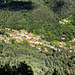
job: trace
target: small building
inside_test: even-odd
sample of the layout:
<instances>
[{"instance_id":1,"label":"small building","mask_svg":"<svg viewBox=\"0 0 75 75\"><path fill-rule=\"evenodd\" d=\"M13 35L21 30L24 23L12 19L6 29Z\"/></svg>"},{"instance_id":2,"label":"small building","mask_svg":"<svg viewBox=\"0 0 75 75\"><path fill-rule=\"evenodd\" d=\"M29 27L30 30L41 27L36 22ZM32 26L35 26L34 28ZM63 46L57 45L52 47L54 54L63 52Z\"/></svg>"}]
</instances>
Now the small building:
<instances>
[{"instance_id":1,"label":"small building","mask_svg":"<svg viewBox=\"0 0 75 75\"><path fill-rule=\"evenodd\" d=\"M6 39L5 41L4 39L5 43L9 43L9 40Z\"/></svg>"},{"instance_id":2,"label":"small building","mask_svg":"<svg viewBox=\"0 0 75 75\"><path fill-rule=\"evenodd\" d=\"M45 52L48 52L48 50L45 50Z\"/></svg>"},{"instance_id":3,"label":"small building","mask_svg":"<svg viewBox=\"0 0 75 75\"><path fill-rule=\"evenodd\" d=\"M2 38L4 37L0 37L0 40L4 39Z\"/></svg>"},{"instance_id":4,"label":"small building","mask_svg":"<svg viewBox=\"0 0 75 75\"><path fill-rule=\"evenodd\" d=\"M70 49L75 49L75 46L70 45Z\"/></svg>"},{"instance_id":5,"label":"small building","mask_svg":"<svg viewBox=\"0 0 75 75\"><path fill-rule=\"evenodd\" d=\"M19 43L22 42L21 39L17 39L15 40Z\"/></svg>"},{"instance_id":6,"label":"small building","mask_svg":"<svg viewBox=\"0 0 75 75\"><path fill-rule=\"evenodd\" d=\"M59 42L60 45L65 45L67 44L63 42Z\"/></svg>"},{"instance_id":7,"label":"small building","mask_svg":"<svg viewBox=\"0 0 75 75\"><path fill-rule=\"evenodd\" d=\"M11 38L19 38L19 35L15 35Z\"/></svg>"},{"instance_id":8,"label":"small building","mask_svg":"<svg viewBox=\"0 0 75 75\"><path fill-rule=\"evenodd\" d=\"M37 40L42 38L41 37L37 35L37 36L33 38Z\"/></svg>"},{"instance_id":9,"label":"small building","mask_svg":"<svg viewBox=\"0 0 75 75\"><path fill-rule=\"evenodd\" d=\"M24 41L28 39L22 38L23 42Z\"/></svg>"},{"instance_id":10,"label":"small building","mask_svg":"<svg viewBox=\"0 0 75 75\"><path fill-rule=\"evenodd\" d=\"M39 41L38 40L39 44L43 44L43 41Z\"/></svg>"},{"instance_id":11,"label":"small building","mask_svg":"<svg viewBox=\"0 0 75 75\"><path fill-rule=\"evenodd\" d=\"M28 39L34 38L34 36L30 36L29 34Z\"/></svg>"},{"instance_id":12,"label":"small building","mask_svg":"<svg viewBox=\"0 0 75 75\"><path fill-rule=\"evenodd\" d=\"M31 36L35 36L30 32L29 35Z\"/></svg>"},{"instance_id":13,"label":"small building","mask_svg":"<svg viewBox=\"0 0 75 75\"><path fill-rule=\"evenodd\" d=\"M31 44L30 45L30 46L35 47L35 45Z\"/></svg>"},{"instance_id":14,"label":"small building","mask_svg":"<svg viewBox=\"0 0 75 75\"><path fill-rule=\"evenodd\" d=\"M9 33L10 37L11 36L15 35L13 33Z\"/></svg>"},{"instance_id":15,"label":"small building","mask_svg":"<svg viewBox=\"0 0 75 75\"><path fill-rule=\"evenodd\" d=\"M72 41L73 43L75 41L75 37Z\"/></svg>"},{"instance_id":16,"label":"small building","mask_svg":"<svg viewBox=\"0 0 75 75\"><path fill-rule=\"evenodd\" d=\"M42 49L38 46L35 47L38 48L39 50Z\"/></svg>"},{"instance_id":17,"label":"small building","mask_svg":"<svg viewBox=\"0 0 75 75\"><path fill-rule=\"evenodd\" d=\"M13 29L11 30L15 33L18 33L18 31Z\"/></svg>"},{"instance_id":18,"label":"small building","mask_svg":"<svg viewBox=\"0 0 75 75\"><path fill-rule=\"evenodd\" d=\"M8 28L5 28L5 30L9 30L8 31L12 29Z\"/></svg>"},{"instance_id":19,"label":"small building","mask_svg":"<svg viewBox=\"0 0 75 75\"><path fill-rule=\"evenodd\" d=\"M65 40L65 38L62 38L62 40Z\"/></svg>"},{"instance_id":20,"label":"small building","mask_svg":"<svg viewBox=\"0 0 75 75\"><path fill-rule=\"evenodd\" d=\"M22 34L21 33L17 33L17 35L21 36Z\"/></svg>"},{"instance_id":21,"label":"small building","mask_svg":"<svg viewBox=\"0 0 75 75\"><path fill-rule=\"evenodd\" d=\"M24 30L20 30L22 34L23 33L27 32L27 31L23 29Z\"/></svg>"},{"instance_id":22,"label":"small building","mask_svg":"<svg viewBox=\"0 0 75 75\"><path fill-rule=\"evenodd\" d=\"M63 19L64 22L70 22L66 19Z\"/></svg>"},{"instance_id":23,"label":"small building","mask_svg":"<svg viewBox=\"0 0 75 75\"><path fill-rule=\"evenodd\" d=\"M61 24L66 24L64 22L60 21L58 22Z\"/></svg>"},{"instance_id":24,"label":"small building","mask_svg":"<svg viewBox=\"0 0 75 75\"><path fill-rule=\"evenodd\" d=\"M28 35L30 34L25 34L26 37L30 36Z\"/></svg>"}]
</instances>

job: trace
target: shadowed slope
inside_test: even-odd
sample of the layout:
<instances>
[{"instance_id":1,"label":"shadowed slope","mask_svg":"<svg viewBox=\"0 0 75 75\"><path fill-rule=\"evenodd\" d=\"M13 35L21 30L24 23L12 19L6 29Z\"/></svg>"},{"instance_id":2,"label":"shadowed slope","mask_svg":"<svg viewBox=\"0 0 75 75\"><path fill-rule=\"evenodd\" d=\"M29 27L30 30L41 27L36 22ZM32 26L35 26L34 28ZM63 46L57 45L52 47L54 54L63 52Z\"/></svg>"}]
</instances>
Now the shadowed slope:
<instances>
[{"instance_id":1,"label":"shadowed slope","mask_svg":"<svg viewBox=\"0 0 75 75\"><path fill-rule=\"evenodd\" d=\"M0 7L1 9L6 8L10 10L16 10L14 11L18 10L18 11L26 9L27 10L32 10L34 7L34 3L33 3L30 1L24 2L26 1L22 2L24 1L11 1L10 3L1 5Z\"/></svg>"}]
</instances>

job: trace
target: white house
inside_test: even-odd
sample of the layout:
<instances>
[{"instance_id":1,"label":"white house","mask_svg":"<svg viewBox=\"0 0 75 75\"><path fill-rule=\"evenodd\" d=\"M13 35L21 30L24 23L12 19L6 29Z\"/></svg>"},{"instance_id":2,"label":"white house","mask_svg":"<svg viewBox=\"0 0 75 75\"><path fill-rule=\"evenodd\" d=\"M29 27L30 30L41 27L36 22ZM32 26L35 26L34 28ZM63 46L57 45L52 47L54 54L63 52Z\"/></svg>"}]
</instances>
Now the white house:
<instances>
[{"instance_id":1,"label":"white house","mask_svg":"<svg viewBox=\"0 0 75 75\"><path fill-rule=\"evenodd\" d=\"M30 36L28 35L30 34L25 34L26 37Z\"/></svg>"},{"instance_id":2,"label":"white house","mask_svg":"<svg viewBox=\"0 0 75 75\"><path fill-rule=\"evenodd\" d=\"M16 34L21 36L23 34L20 33L18 33Z\"/></svg>"}]
</instances>

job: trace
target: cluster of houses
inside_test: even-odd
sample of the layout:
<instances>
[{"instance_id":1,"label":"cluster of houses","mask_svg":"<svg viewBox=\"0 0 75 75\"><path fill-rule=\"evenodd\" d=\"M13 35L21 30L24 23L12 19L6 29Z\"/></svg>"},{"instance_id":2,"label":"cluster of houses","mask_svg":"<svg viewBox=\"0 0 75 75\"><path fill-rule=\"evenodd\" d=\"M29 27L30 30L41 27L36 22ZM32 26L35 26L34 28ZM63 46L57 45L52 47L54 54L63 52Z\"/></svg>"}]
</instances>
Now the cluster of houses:
<instances>
[{"instance_id":1,"label":"cluster of houses","mask_svg":"<svg viewBox=\"0 0 75 75\"><path fill-rule=\"evenodd\" d=\"M65 48L66 44L65 42L59 42L59 46L62 48L66 49L66 46Z\"/></svg>"},{"instance_id":2,"label":"cluster of houses","mask_svg":"<svg viewBox=\"0 0 75 75\"><path fill-rule=\"evenodd\" d=\"M10 28L5 28L8 32L5 32L10 36L8 38L5 34L5 39L1 37L0 39L5 41L5 43L10 43L8 44L12 43L8 40L12 39L16 39L14 40L19 43L24 41L27 40L29 44L33 47L35 47L40 50L42 53L42 50L40 46L39 47L38 44L43 44L44 42L41 38L41 37L37 35L35 36L34 34L30 33L29 33L25 30L21 30L19 31L12 29L12 31L11 30ZM48 50L46 48L44 52L48 52ZM34 45L36 45L37 43L37 46ZM8 31L10 31L12 32L10 32ZM40 39L40 40L39 41L39 39Z\"/></svg>"},{"instance_id":3,"label":"cluster of houses","mask_svg":"<svg viewBox=\"0 0 75 75\"><path fill-rule=\"evenodd\" d=\"M64 42L59 42L59 46L64 49L66 50L69 49L65 47L66 45L66 43ZM71 45L69 45L70 52L72 52L74 50L75 53L75 46Z\"/></svg>"},{"instance_id":4,"label":"cluster of houses","mask_svg":"<svg viewBox=\"0 0 75 75\"><path fill-rule=\"evenodd\" d=\"M75 49L75 46L71 45L70 44L70 49Z\"/></svg>"},{"instance_id":5,"label":"cluster of houses","mask_svg":"<svg viewBox=\"0 0 75 75\"><path fill-rule=\"evenodd\" d=\"M10 43L10 39L15 39L15 41L19 43L24 41L27 40L29 44L33 47L35 47L41 51L42 53L42 50L40 46L37 45L40 44L41 44L49 47L55 49L55 47L50 44L51 43L43 40L42 40L40 36L32 34L33 33L29 33L25 30L21 30L19 31L12 29L12 30L9 28L5 28L8 32L5 33L9 35L9 37L5 35L2 37L2 35L0 35L0 41L3 40L6 42L4 43L9 43L10 45L11 41ZM66 47L66 43L64 42L58 42L60 47L66 49L65 45ZM70 45L70 49L75 49L75 46ZM44 52L48 52L47 47L46 49L45 47ZM40 40L39 41L39 39L40 39ZM38 46L35 46L36 45Z\"/></svg>"},{"instance_id":6,"label":"cluster of houses","mask_svg":"<svg viewBox=\"0 0 75 75\"><path fill-rule=\"evenodd\" d=\"M10 33L6 33L13 39L16 39L17 42L21 42L27 40L30 44L33 43L38 44L42 44L44 42L42 41L38 41L38 39L41 39L40 36L36 35L36 38L34 34L30 33L29 33L25 30L21 30L19 31L15 30L11 30L14 31ZM10 39L10 38L9 37L9 39Z\"/></svg>"},{"instance_id":7,"label":"cluster of houses","mask_svg":"<svg viewBox=\"0 0 75 75\"><path fill-rule=\"evenodd\" d=\"M70 22L70 20L64 19L63 20L58 22L61 24L64 24Z\"/></svg>"}]
</instances>

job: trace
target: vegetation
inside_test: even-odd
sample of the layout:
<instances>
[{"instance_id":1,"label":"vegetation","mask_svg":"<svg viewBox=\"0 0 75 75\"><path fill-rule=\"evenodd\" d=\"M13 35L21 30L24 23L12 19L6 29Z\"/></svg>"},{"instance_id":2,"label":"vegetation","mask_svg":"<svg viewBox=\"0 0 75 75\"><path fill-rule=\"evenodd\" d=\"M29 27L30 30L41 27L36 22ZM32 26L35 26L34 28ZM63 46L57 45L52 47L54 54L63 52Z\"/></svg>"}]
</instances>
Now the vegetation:
<instances>
[{"instance_id":1,"label":"vegetation","mask_svg":"<svg viewBox=\"0 0 75 75\"><path fill-rule=\"evenodd\" d=\"M12 44L8 45L10 44L1 43L0 46L0 64L3 66L0 66L0 74L6 75L3 73L7 73L7 75L12 75L14 72L14 75L16 75L20 74L24 75L25 72L26 74L27 75L34 75L32 74L37 75L71 75L75 74L74 69L75 71L74 66L74 52L70 53L69 50L65 51L65 50L60 51L62 52L56 51L58 52L53 52L53 50L51 49L48 50L48 53L44 53L44 52L42 53L37 49L33 47L33 48L29 46L31 45L24 45L19 43L17 44Z\"/></svg>"},{"instance_id":2,"label":"vegetation","mask_svg":"<svg viewBox=\"0 0 75 75\"><path fill-rule=\"evenodd\" d=\"M51 42L51 45L54 45L54 42L57 41L63 41L67 43L67 47L69 47L70 44L75 45L75 42L68 43L68 41L74 39L75 37L75 0L38 0L19 0L21 1L15 0L0 0L0 34L4 35L5 33L4 27L5 29L5 27L18 30L22 29L26 29L28 32L32 32L32 33L40 35L43 40L47 40L47 41ZM14 40L16 39L10 39L10 42L12 42L12 44L5 44L3 39L2 42L4 43L0 43L0 75L19 75L19 74L23 75L27 74L25 75L74 75L75 73L75 59L74 57L75 53L74 51L70 52L70 50L66 50L62 49L61 51L55 51L52 49L48 48L48 52L47 53L43 52L41 52L37 49L35 47L31 47L27 41L25 39L25 41L21 43L18 43ZM69 21L67 22L62 21L65 19ZM59 23L59 21L61 21L65 23ZM5 35L9 37L9 35L7 34ZM41 41L40 38L39 41ZM64 38L66 39L61 39ZM42 48L43 50L43 45ZM7 2L4 2L5 1Z\"/></svg>"},{"instance_id":3,"label":"vegetation","mask_svg":"<svg viewBox=\"0 0 75 75\"><path fill-rule=\"evenodd\" d=\"M37 2L37 0L33 1L35 0L28 1L30 0L24 1L15 1L17 0L8 2L7 3L0 6L0 26L1 24L3 28L8 27L19 30L21 29L25 29L29 31L27 32L33 32L34 34L38 34L44 36L44 40L51 41L57 40L60 41L65 41L72 40L75 36L75 20L74 22L75 17L74 13L71 12L74 12L75 8L74 7L75 4L73 4L74 2L74 0L70 1L66 0L55 0L57 1L51 0L41 0ZM60 24L59 21L62 20L63 20L63 18L70 20L70 22L64 24ZM62 40L63 35L66 35L65 40ZM59 8L57 7L60 6Z\"/></svg>"}]
</instances>

